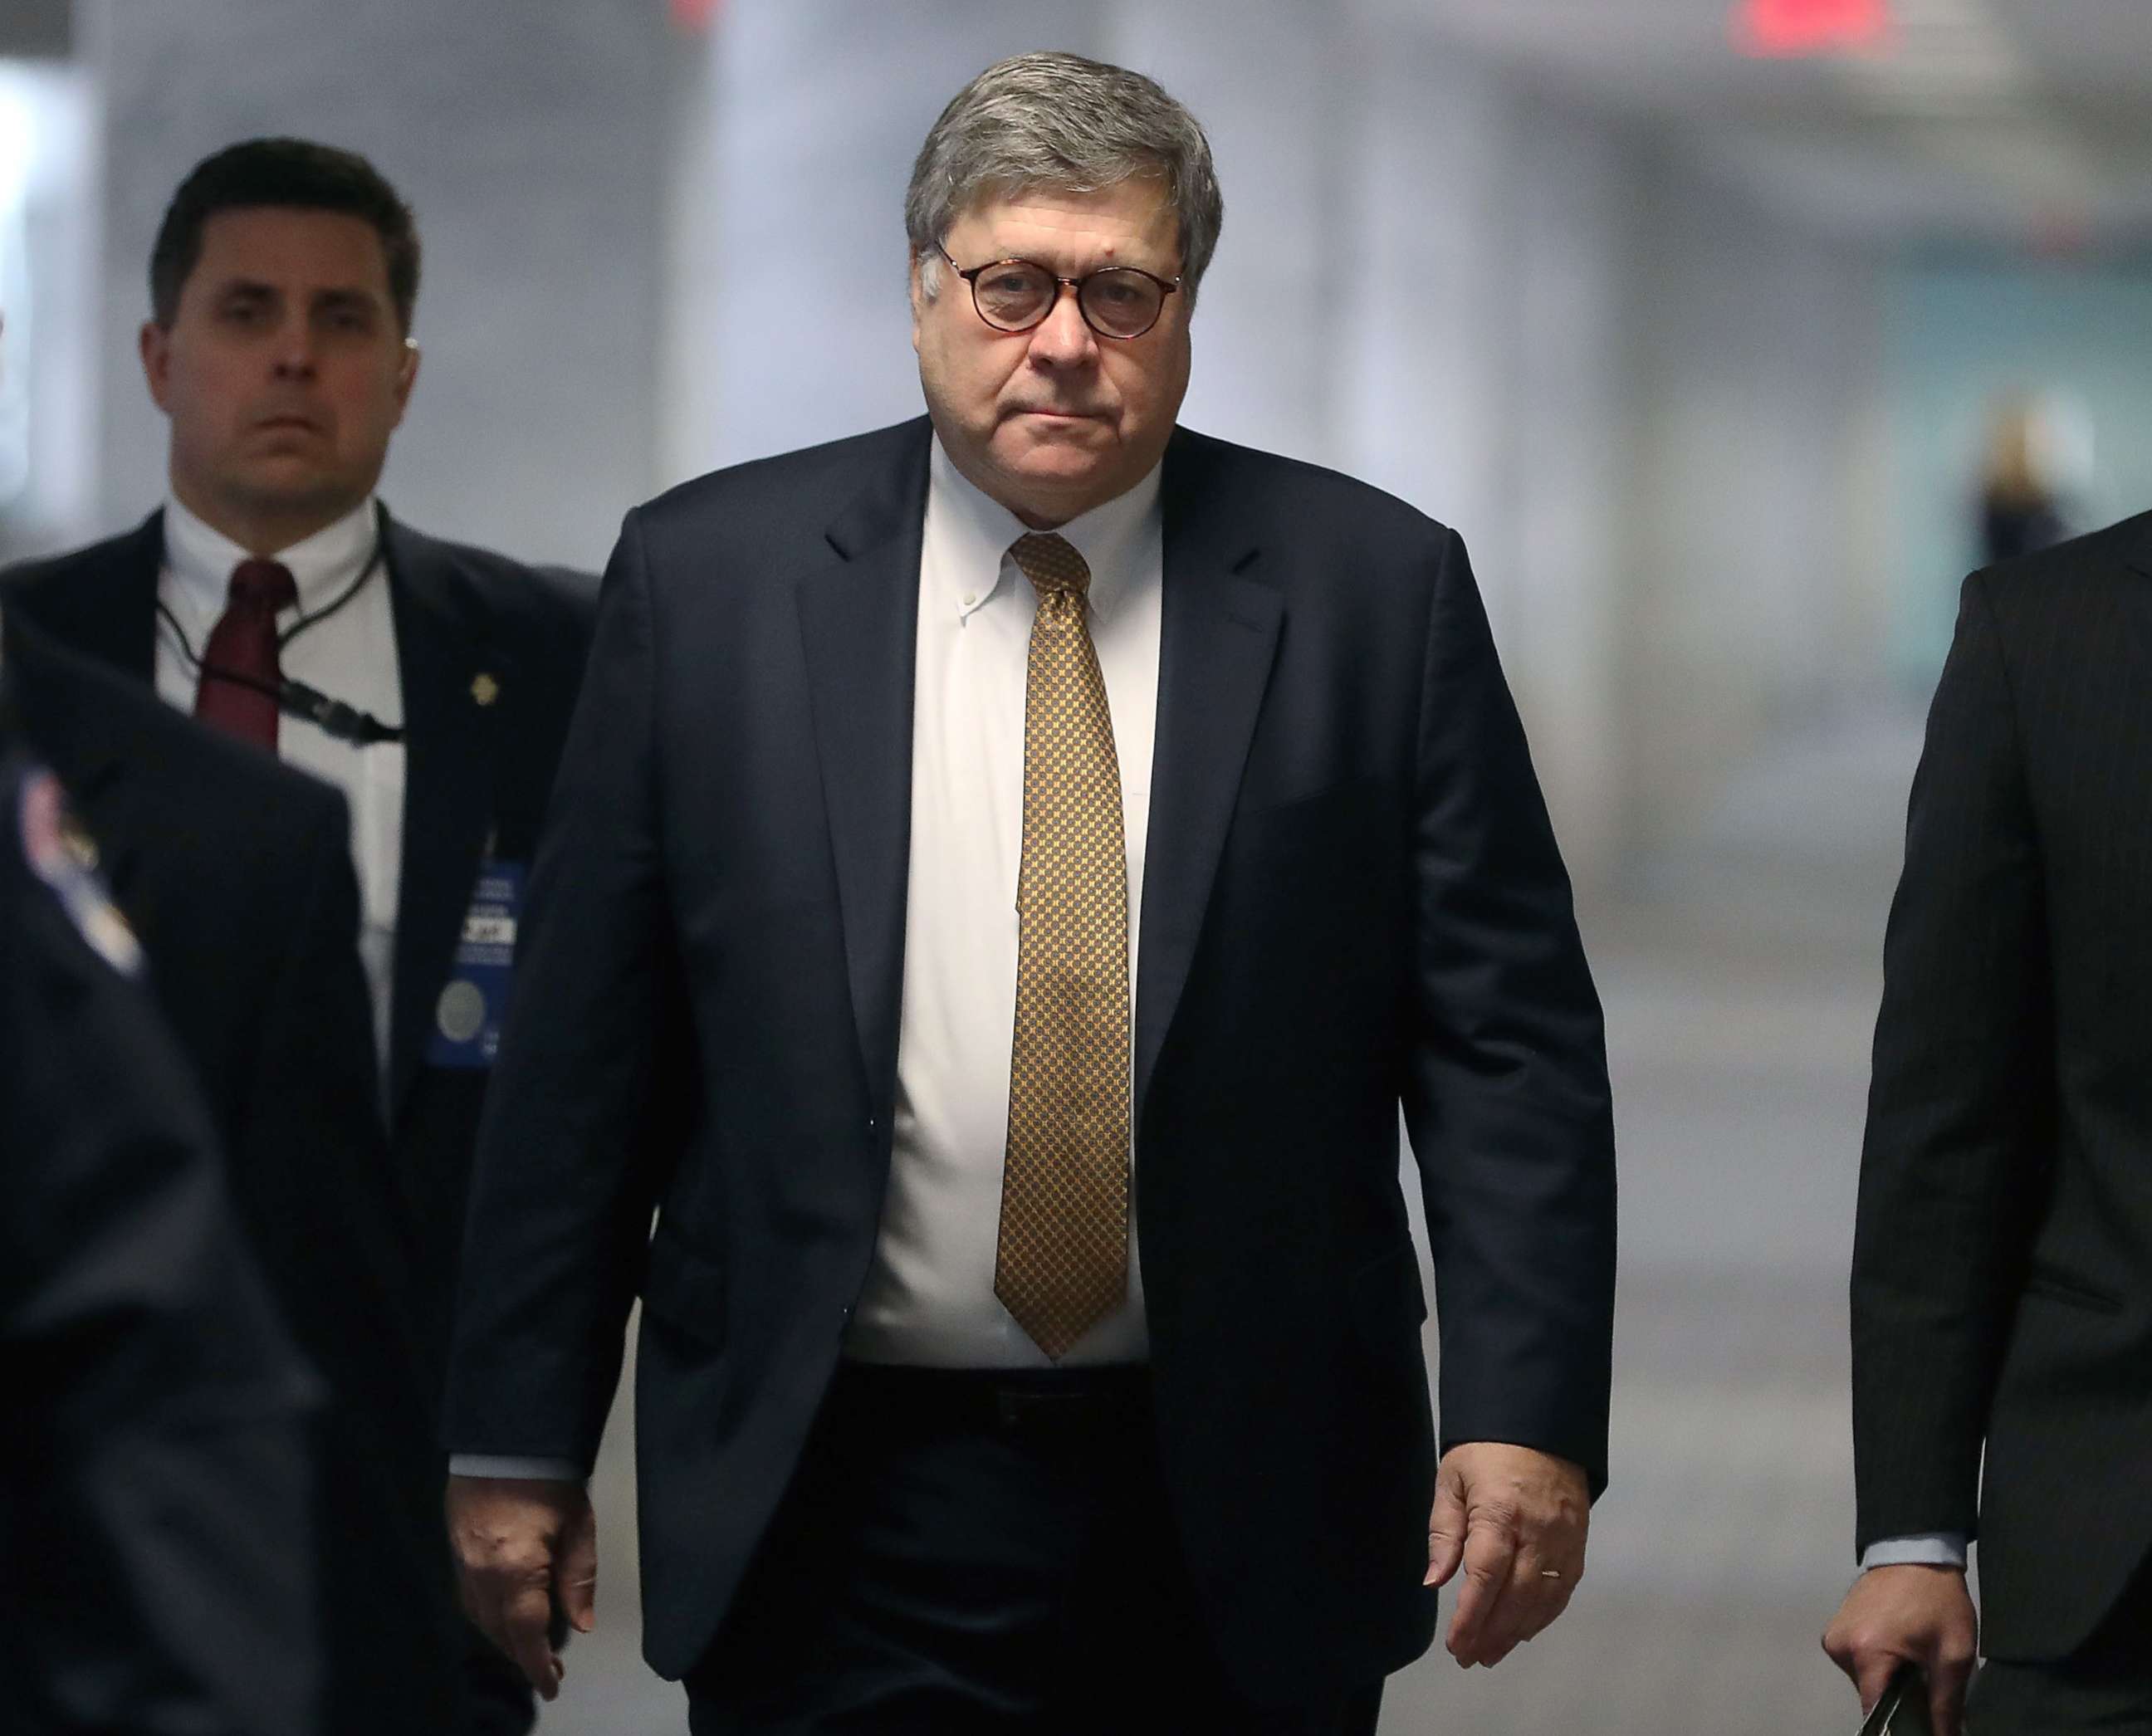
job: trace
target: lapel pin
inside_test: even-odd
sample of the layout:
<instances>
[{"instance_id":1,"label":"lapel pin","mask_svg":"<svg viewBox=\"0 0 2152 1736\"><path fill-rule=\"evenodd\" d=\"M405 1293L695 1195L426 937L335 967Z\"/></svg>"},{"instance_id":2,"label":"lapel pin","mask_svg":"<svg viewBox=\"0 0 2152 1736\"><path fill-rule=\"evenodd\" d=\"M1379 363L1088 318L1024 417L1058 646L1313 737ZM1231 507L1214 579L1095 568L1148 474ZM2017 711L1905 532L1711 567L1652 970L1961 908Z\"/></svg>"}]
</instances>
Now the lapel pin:
<instances>
[{"instance_id":1,"label":"lapel pin","mask_svg":"<svg viewBox=\"0 0 2152 1736\"><path fill-rule=\"evenodd\" d=\"M471 697L480 707L490 707L496 702L500 693L500 683L494 675L486 672L480 672L473 679L470 688Z\"/></svg>"}]
</instances>

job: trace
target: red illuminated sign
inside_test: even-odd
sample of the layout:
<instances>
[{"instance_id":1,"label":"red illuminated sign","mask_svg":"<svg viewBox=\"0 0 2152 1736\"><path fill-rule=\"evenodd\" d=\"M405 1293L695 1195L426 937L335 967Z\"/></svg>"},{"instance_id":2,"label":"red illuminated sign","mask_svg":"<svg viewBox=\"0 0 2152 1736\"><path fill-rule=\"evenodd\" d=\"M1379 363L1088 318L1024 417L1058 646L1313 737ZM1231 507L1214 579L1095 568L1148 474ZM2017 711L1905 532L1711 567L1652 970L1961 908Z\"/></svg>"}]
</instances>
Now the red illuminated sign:
<instances>
[{"instance_id":1,"label":"red illuminated sign","mask_svg":"<svg viewBox=\"0 0 2152 1736\"><path fill-rule=\"evenodd\" d=\"M713 24L723 10L723 0L670 0L670 9L674 23L681 28L690 31L704 31Z\"/></svg>"},{"instance_id":2,"label":"red illuminated sign","mask_svg":"<svg viewBox=\"0 0 2152 1736\"><path fill-rule=\"evenodd\" d=\"M1730 23L1733 43L1742 53L1759 57L1784 58L1820 55L1879 46L1889 31L1890 21L1887 0L1739 0Z\"/></svg>"}]
</instances>

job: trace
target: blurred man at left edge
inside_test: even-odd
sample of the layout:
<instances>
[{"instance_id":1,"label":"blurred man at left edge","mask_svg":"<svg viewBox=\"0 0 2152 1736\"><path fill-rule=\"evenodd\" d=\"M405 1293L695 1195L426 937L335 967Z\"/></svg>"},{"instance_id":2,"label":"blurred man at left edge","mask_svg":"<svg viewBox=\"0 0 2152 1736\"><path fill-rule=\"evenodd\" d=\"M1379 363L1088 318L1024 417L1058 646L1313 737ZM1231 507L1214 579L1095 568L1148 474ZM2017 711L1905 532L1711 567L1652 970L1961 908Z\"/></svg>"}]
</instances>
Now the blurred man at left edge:
<instances>
[{"instance_id":1,"label":"blurred man at left edge","mask_svg":"<svg viewBox=\"0 0 2152 1736\"><path fill-rule=\"evenodd\" d=\"M13 1728L79 1736L124 1730L134 1736L308 1736L317 1729L317 1643L307 1534L309 1495L306 1415L313 1390L231 1219L210 1121L185 1067L139 983L140 949L69 840L74 832L58 780L21 751L0 664L0 1667Z\"/></svg>"}]
</instances>

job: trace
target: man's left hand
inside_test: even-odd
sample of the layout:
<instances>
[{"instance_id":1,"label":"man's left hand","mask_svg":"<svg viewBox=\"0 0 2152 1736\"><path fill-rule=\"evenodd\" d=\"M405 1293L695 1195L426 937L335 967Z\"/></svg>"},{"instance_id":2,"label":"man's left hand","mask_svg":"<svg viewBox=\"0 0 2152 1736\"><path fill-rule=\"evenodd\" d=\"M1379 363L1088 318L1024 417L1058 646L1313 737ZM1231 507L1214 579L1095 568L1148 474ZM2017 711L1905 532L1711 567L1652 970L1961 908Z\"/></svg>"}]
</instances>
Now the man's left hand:
<instances>
[{"instance_id":1,"label":"man's left hand","mask_svg":"<svg viewBox=\"0 0 2152 1736\"><path fill-rule=\"evenodd\" d=\"M1551 1623L1566 1607L1583 1571L1590 1505L1587 1473L1575 1463L1530 1449L1491 1441L1455 1445L1441 1460L1429 1526L1428 1585L1446 1585L1462 1568L1464 1579L1445 1646L1461 1667L1493 1666Z\"/></svg>"}]
</instances>

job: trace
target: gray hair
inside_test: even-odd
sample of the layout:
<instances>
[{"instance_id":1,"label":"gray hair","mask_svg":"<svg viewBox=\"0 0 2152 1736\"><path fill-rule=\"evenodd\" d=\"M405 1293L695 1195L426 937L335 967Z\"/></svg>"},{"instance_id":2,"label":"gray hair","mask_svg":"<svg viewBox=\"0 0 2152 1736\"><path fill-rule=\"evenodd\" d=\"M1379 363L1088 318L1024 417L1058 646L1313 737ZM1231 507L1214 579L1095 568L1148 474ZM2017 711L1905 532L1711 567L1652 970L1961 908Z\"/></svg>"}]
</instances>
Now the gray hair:
<instances>
[{"instance_id":1,"label":"gray hair","mask_svg":"<svg viewBox=\"0 0 2152 1736\"><path fill-rule=\"evenodd\" d=\"M1184 288L1190 304L1216 247L1222 221L1222 201L1207 139L1194 116L1150 78L1065 52L1035 52L1003 60L979 74L948 104L928 134L913 167L904 208L908 238L920 264L921 291L931 298L939 290L940 245L950 225L982 198L1038 189L1090 194L1141 177L1160 180L1177 216Z\"/></svg>"}]
</instances>

